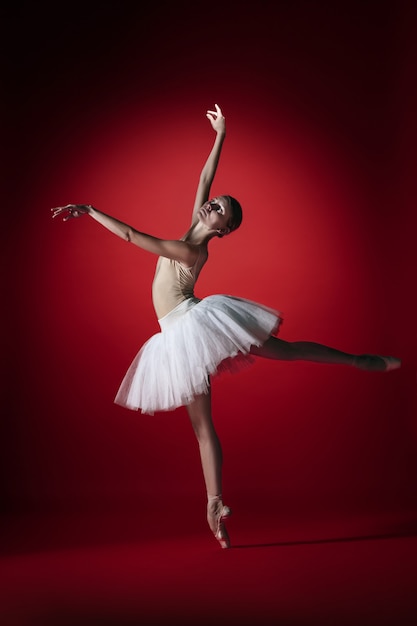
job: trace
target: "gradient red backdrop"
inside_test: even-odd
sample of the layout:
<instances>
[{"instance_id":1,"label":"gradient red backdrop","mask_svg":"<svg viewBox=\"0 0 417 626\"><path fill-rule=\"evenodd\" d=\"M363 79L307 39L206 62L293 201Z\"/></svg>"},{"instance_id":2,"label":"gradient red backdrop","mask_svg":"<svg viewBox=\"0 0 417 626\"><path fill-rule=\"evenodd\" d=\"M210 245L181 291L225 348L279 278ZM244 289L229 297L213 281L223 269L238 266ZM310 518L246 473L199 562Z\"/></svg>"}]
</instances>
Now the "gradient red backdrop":
<instances>
[{"instance_id":1,"label":"gradient red backdrop","mask_svg":"<svg viewBox=\"0 0 417 626\"><path fill-rule=\"evenodd\" d=\"M205 499L196 443L184 409L149 417L113 405L119 383L141 344L158 329L149 294L156 259L109 234L92 220L52 221L49 208L70 202L90 203L146 232L171 239L185 232L201 167L214 139L204 112L217 102L225 113L228 133L213 192L234 194L245 208L242 228L232 236L212 243L210 262L200 278L196 294L229 293L253 299L281 310L284 317L282 339L318 341L347 351L392 354L403 358L403 368L391 374L368 373L339 366L261 361L238 376L227 376L213 380L213 410L225 457L225 494L235 503L253 493L266 507L324 514L333 508L401 510L413 506L416 470L415 195L415 105L413 32L408 4L359 5L300 3L267 3L253 12L248 6L192 9L177 3L148 10L146 18L136 9L116 11L105 7L82 18L73 13L65 20L49 12L49 27L31 29L30 15L21 24L21 45L10 48L9 140L5 167L10 190L3 209L5 278L10 290L6 299L5 364L6 399L3 422L4 503L9 511L139 508L175 495Z\"/></svg>"}]
</instances>

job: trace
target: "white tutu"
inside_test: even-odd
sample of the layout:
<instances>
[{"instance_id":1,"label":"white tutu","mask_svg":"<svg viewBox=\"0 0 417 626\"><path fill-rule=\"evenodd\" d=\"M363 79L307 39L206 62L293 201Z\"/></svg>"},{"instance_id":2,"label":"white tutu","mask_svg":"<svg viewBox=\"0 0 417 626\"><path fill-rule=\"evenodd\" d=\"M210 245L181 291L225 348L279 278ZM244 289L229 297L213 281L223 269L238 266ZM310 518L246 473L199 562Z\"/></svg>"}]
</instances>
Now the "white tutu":
<instances>
[{"instance_id":1,"label":"white tutu","mask_svg":"<svg viewBox=\"0 0 417 626\"><path fill-rule=\"evenodd\" d=\"M278 312L260 304L244 299L226 295L213 295L200 300L196 298L186 299L168 314L159 320L161 331L150 338L143 346L133 361L124 378L115 399L116 403L133 410L141 409L142 413L152 414L156 411L168 411L190 403L196 395L207 393L210 385L209 376L224 371L235 371L254 360L249 353L251 346L261 346L270 335L276 333L281 320Z\"/></svg>"}]
</instances>

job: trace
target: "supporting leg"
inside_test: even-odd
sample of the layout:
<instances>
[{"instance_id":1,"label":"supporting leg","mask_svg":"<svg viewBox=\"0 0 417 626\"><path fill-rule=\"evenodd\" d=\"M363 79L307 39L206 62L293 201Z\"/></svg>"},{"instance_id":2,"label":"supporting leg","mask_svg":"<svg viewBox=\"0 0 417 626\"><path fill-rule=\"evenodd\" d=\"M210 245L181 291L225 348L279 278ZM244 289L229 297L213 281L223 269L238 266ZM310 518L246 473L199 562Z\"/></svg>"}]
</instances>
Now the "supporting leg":
<instances>
[{"instance_id":1,"label":"supporting leg","mask_svg":"<svg viewBox=\"0 0 417 626\"><path fill-rule=\"evenodd\" d=\"M223 459L221 445L213 424L211 409L211 393L197 396L192 403L187 406L187 410L196 436L198 441L203 472L207 493L214 496L222 493L222 467Z\"/></svg>"},{"instance_id":2,"label":"supporting leg","mask_svg":"<svg viewBox=\"0 0 417 626\"><path fill-rule=\"evenodd\" d=\"M222 504L222 469L223 459L221 445L213 424L211 410L211 393L198 396L186 407L198 441L201 461L208 499L207 512L207 521L213 533L223 549L230 547L230 541L223 520L231 514L230 509Z\"/></svg>"}]
</instances>

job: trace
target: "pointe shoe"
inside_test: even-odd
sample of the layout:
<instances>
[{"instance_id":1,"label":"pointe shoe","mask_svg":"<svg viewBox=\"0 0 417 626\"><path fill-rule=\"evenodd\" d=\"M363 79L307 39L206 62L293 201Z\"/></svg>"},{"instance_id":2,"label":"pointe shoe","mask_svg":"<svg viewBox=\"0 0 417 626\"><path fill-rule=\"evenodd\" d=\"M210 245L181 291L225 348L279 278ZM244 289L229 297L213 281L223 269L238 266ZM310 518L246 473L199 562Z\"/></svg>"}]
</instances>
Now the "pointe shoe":
<instances>
[{"instance_id":1,"label":"pointe shoe","mask_svg":"<svg viewBox=\"0 0 417 626\"><path fill-rule=\"evenodd\" d=\"M209 496L207 508L207 520L211 530L223 549L230 548L230 539L224 524L224 520L229 517L232 513L231 509L223 504L221 496L215 496L210 498Z\"/></svg>"},{"instance_id":2,"label":"pointe shoe","mask_svg":"<svg viewBox=\"0 0 417 626\"><path fill-rule=\"evenodd\" d=\"M389 356L383 356L368 354L364 354L355 358L354 365L360 369L371 371L381 371L386 372L391 371L397 369L401 367L401 360L395 357Z\"/></svg>"},{"instance_id":3,"label":"pointe shoe","mask_svg":"<svg viewBox=\"0 0 417 626\"><path fill-rule=\"evenodd\" d=\"M387 372L390 371L397 369L401 367L401 360L395 357L391 357L390 356L386 357L379 357L384 361L385 365L385 370L383 370Z\"/></svg>"}]
</instances>

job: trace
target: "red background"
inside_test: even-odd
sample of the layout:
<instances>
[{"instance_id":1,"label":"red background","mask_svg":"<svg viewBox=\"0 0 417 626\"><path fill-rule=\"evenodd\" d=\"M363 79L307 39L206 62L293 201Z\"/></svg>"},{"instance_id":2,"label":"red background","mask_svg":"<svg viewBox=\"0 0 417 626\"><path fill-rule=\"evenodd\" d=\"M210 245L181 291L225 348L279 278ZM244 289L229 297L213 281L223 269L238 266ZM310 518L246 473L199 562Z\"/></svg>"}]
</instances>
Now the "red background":
<instances>
[{"instance_id":1,"label":"red background","mask_svg":"<svg viewBox=\"0 0 417 626\"><path fill-rule=\"evenodd\" d=\"M225 453L224 491L231 504L256 499L267 510L290 510L301 516L339 510L405 511L414 506L416 465L415 200L415 31L411 3L335 3L283 2L211 6L176 2L140 9L59 10L16 8L5 23L9 32L5 170L7 184L2 213L5 282L4 363L5 402L2 423L3 502L7 512L147 510L171 498L205 500L197 447L184 409L149 417L112 404L119 384L138 348L158 327L149 297L155 259L109 234L91 220L52 221L49 208L70 202L88 202L146 232L171 239L186 231L200 170L214 138L204 112L219 102L227 120L228 134L213 192L234 194L244 206L244 224L232 237L212 242L210 262L199 280L197 296L229 292L278 308L284 315L282 339L318 341L351 352L391 354L403 358L403 369L390 374L368 373L341 366L261 361L240 375L213 381L213 414Z\"/></svg>"}]
</instances>

